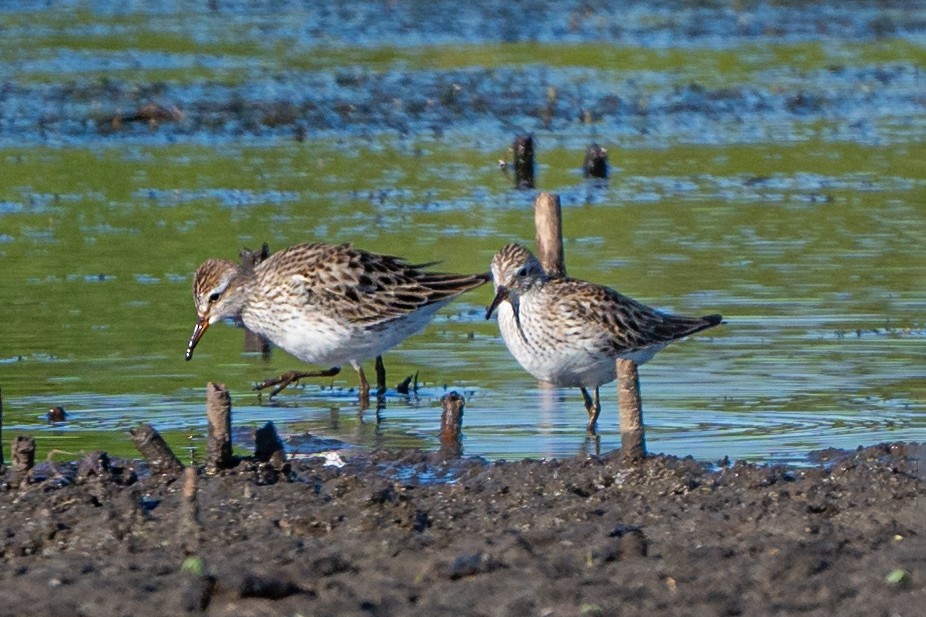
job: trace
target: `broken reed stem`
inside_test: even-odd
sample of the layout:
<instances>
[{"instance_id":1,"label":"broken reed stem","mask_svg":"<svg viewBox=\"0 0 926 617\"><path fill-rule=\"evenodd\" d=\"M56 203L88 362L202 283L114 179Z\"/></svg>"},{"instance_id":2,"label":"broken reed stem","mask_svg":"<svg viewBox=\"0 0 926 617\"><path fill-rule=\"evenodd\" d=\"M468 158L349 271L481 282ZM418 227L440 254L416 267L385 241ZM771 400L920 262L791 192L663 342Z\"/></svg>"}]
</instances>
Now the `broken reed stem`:
<instances>
[{"instance_id":1,"label":"broken reed stem","mask_svg":"<svg viewBox=\"0 0 926 617\"><path fill-rule=\"evenodd\" d=\"M231 431L231 397L226 387L222 384L210 382L207 385L207 420L208 428L206 450L206 472L212 474L233 466Z\"/></svg>"},{"instance_id":2,"label":"broken reed stem","mask_svg":"<svg viewBox=\"0 0 926 617\"><path fill-rule=\"evenodd\" d=\"M179 515L180 519L178 527L178 538L181 550L184 556L198 555L200 549L202 530L199 518L199 506L197 498L198 488L198 481L197 470L193 467L189 467L184 470L182 492L182 497Z\"/></svg>"},{"instance_id":3,"label":"broken reed stem","mask_svg":"<svg viewBox=\"0 0 926 617\"><path fill-rule=\"evenodd\" d=\"M554 276L565 276L566 272L562 236L561 202L557 194L542 192L536 197L534 206L535 230L535 241L538 258L545 272ZM551 384L541 381L539 385L544 394L545 400L552 401L552 390L556 387Z\"/></svg>"},{"instance_id":4,"label":"broken reed stem","mask_svg":"<svg viewBox=\"0 0 926 617\"><path fill-rule=\"evenodd\" d=\"M17 435L14 439L11 445L12 477L10 484L14 487L17 487L28 482L31 473L34 466L36 446L35 439L30 436Z\"/></svg>"},{"instance_id":5,"label":"broken reed stem","mask_svg":"<svg viewBox=\"0 0 926 617\"><path fill-rule=\"evenodd\" d=\"M465 399L454 390L441 398L442 409L440 437L440 452L449 457L459 457L463 454L462 439L462 427Z\"/></svg>"},{"instance_id":6,"label":"broken reed stem","mask_svg":"<svg viewBox=\"0 0 926 617\"><path fill-rule=\"evenodd\" d=\"M543 268L548 274L556 276L565 276L566 272L562 236L562 223L560 198L557 194L542 192L535 199L534 209L535 219L535 241L538 258ZM545 400L552 401L554 385L541 381L539 385Z\"/></svg>"},{"instance_id":7,"label":"broken reed stem","mask_svg":"<svg viewBox=\"0 0 926 617\"><path fill-rule=\"evenodd\" d=\"M565 276L566 272L562 236L562 222L560 197L556 194L543 192L536 197L534 207L536 236L535 240L538 258L545 271L552 276Z\"/></svg>"},{"instance_id":8,"label":"broken reed stem","mask_svg":"<svg viewBox=\"0 0 926 617\"><path fill-rule=\"evenodd\" d=\"M179 474L185 468L156 429L151 424L143 424L129 431L132 442L142 455L150 467L152 474L168 474L172 475Z\"/></svg>"},{"instance_id":9,"label":"broken reed stem","mask_svg":"<svg viewBox=\"0 0 926 617\"><path fill-rule=\"evenodd\" d=\"M273 423L268 421L265 425L255 431L255 451L254 455L257 460L263 462L269 462L276 467L280 467L286 461L284 444L278 434Z\"/></svg>"},{"instance_id":10,"label":"broken reed stem","mask_svg":"<svg viewBox=\"0 0 926 617\"><path fill-rule=\"evenodd\" d=\"M583 164L583 177L597 179L607 179L608 175L608 163L607 150L596 143L593 143L588 146Z\"/></svg>"},{"instance_id":11,"label":"broken reed stem","mask_svg":"<svg viewBox=\"0 0 926 617\"><path fill-rule=\"evenodd\" d=\"M626 462L637 462L643 460L646 456L644 427L642 415L642 403L639 386L638 365L633 361L620 358L616 360L621 440L621 457Z\"/></svg>"},{"instance_id":12,"label":"broken reed stem","mask_svg":"<svg viewBox=\"0 0 926 617\"><path fill-rule=\"evenodd\" d=\"M532 134L518 135L515 139L512 146L513 155L514 177L515 189L533 189L535 185L534 139Z\"/></svg>"},{"instance_id":13,"label":"broken reed stem","mask_svg":"<svg viewBox=\"0 0 926 617\"><path fill-rule=\"evenodd\" d=\"M616 364L619 399L619 412L623 459L629 462L641 461L645 456L645 440L642 416L642 407L637 366L633 361L617 359ZM535 221L537 254L544 271L553 276L565 276L566 272L562 236L562 226L561 203L558 195L544 192L538 195L535 201Z\"/></svg>"}]
</instances>

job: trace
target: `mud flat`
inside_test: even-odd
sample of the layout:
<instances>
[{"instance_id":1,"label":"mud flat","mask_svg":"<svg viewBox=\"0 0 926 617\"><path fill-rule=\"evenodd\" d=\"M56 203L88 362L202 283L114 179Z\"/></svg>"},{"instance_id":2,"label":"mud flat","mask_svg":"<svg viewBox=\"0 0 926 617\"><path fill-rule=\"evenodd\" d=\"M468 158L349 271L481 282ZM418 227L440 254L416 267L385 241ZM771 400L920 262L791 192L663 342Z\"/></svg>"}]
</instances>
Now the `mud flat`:
<instances>
[{"instance_id":1,"label":"mud flat","mask_svg":"<svg viewBox=\"0 0 926 617\"><path fill-rule=\"evenodd\" d=\"M200 475L193 500L180 477L136 475L118 462L38 467L33 482L0 492L0 615L160 615L202 611L211 615L916 615L926 600L926 446L897 443L844 452L819 452L814 467L784 467L722 462L710 468L689 459L653 455L637 468L622 467L617 453L587 458L488 463L480 459L438 460L437 455L403 451L357 453L338 468L320 456L292 462L282 469L247 461L216 476Z\"/></svg>"}]
</instances>

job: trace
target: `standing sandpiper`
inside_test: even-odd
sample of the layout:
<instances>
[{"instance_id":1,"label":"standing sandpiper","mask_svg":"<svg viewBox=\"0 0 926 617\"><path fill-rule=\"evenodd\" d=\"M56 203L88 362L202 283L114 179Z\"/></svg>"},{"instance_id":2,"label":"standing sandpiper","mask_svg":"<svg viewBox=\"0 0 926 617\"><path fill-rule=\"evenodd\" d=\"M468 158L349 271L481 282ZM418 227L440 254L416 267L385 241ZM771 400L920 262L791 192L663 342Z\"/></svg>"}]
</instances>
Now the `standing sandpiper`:
<instances>
[{"instance_id":1,"label":"standing sandpiper","mask_svg":"<svg viewBox=\"0 0 926 617\"><path fill-rule=\"evenodd\" d=\"M525 370L538 379L563 387L580 387L589 417L588 430L594 432L600 410L599 387L616 379L616 359L621 357L642 365L669 343L721 323L721 316L716 314L702 317L675 316L659 312L607 287L572 278L548 276L534 255L519 243L505 245L493 258L491 268L496 294L486 313L487 320L497 308L500 331L509 350ZM594 398L589 394L588 389L594 389Z\"/></svg>"},{"instance_id":2,"label":"standing sandpiper","mask_svg":"<svg viewBox=\"0 0 926 617\"><path fill-rule=\"evenodd\" d=\"M376 357L378 384L383 395L385 376L380 355L409 336L423 330L437 310L459 295L489 281L488 274L465 275L426 271L427 264L410 264L401 258L376 254L354 248L350 244L332 245L314 243L296 245L272 255L253 268L243 268L229 260L209 259L197 269L193 282L193 294L198 320L188 344L186 359L191 360L194 349L210 325L222 319L235 320L305 362L332 367L327 370L312 372L291 372L258 384L255 389L277 386L270 393L271 398L293 381L310 376L332 376L338 373L342 364L350 364L359 374L361 400L369 400L369 384L360 365L362 361Z\"/></svg>"}]
</instances>

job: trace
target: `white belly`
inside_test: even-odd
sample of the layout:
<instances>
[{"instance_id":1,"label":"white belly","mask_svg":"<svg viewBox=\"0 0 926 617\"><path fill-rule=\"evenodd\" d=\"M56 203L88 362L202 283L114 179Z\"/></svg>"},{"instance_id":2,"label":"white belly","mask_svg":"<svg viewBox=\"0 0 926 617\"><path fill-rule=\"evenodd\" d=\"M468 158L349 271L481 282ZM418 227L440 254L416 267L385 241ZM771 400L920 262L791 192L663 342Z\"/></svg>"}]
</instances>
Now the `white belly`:
<instances>
[{"instance_id":1,"label":"white belly","mask_svg":"<svg viewBox=\"0 0 926 617\"><path fill-rule=\"evenodd\" d=\"M595 388L616 379L615 359L596 351L588 341L576 336L569 336L557 341L546 335L547 329L540 326L536 312L522 310L520 316L520 329L515 318L513 308L509 302L503 302L498 308L498 321L502 336L509 350L522 367L536 378L558 386Z\"/></svg>"},{"instance_id":2,"label":"white belly","mask_svg":"<svg viewBox=\"0 0 926 617\"><path fill-rule=\"evenodd\" d=\"M498 306L498 321L502 336L509 350L525 370L538 379L563 387L575 387L596 388L616 379L616 361L618 357L634 361L639 365L651 359L665 345L659 345L623 354L602 352L603 345L593 332L571 331L565 328L550 334L558 325L546 312L531 304L531 299L522 297L519 315L520 329L512 305L507 301Z\"/></svg>"},{"instance_id":3,"label":"white belly","mask_svg":"<svg viewBox=\"0 0 926 617\"><path fill-rule=\"evenodd\" d=\"M274 322L271 326L246 311L242 313L242 320L249 329L264 336L276 345L304 362L331 367L361 362L375 357L394 347L409 336L424 329L441 304L433 304L425 307L409 315L381 324L369 326L354 324L327 315L296 310L288 312L277 304Z\"/></svg>"}]
</instances>

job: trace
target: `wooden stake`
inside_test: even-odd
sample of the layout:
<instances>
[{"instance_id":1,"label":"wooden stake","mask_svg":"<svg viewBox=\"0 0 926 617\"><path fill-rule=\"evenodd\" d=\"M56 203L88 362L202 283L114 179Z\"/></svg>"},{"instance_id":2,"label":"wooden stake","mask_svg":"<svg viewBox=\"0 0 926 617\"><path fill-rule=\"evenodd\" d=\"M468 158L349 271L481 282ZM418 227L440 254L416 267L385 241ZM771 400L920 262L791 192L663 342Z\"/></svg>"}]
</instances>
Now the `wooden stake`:
<instances>
[{"instance_id":1,"label":"wooden stake","mask_svg":"<svg viewBox=\"0 0 926 617\"><path fill-rule=\"evenodd\" d=\"M464 397L453 391L441 398L442 409L440 439L441 443L440 452L448 457L460 457L463 451L461 433L465 401Z\"/></svg>"},{"instance_id":2,"label":"wooden stake","mask_svg":"<svg viewBox=\"0 0 926 617\"><path fill-rule=\"evenodd\" d=\"M179 513L178 538L180 547L184 557L198 554L200 550L202 531L199 515L199 506L197 498L198 488L197 470L193 467L187 467L183 475L182 498Z\"/></svg>"},{"instance_id":3,"label":"wooden stake","mask_svg":"<svg viewBox=\"0 0 926 617\"><path fill-rule=\"evenodd\" d=\"M157 430L151 424L144 424L129 430L131 440L150 466L152 474L163 474L176 475L183 471L184 466L174 454Z\"/></svg>"},{"instance_id":4,"label":"wooden stake","mask_svg":"<svg viewBox=\"0 0 926 617\"><path fill-rule=\"evenodd\" d=\"M566 276L566 271L563 246L562 231L561 203L558 194L543 192L536 197L534 206L535 224L535 242L538 258L543 268L548 274L556 276ZM544 381L538 381L538 387L540 391L541 409L547 411L554 409L556 405L558 396L555 391L554 385Z\"/></svg>"},{"instance_id":5,"label":"wooden stake","mask_svg":"<svg viewBox=\"0 0 926 617\"><path fill-rule=\"evenodd\" d=\"M553 276L565 276L566 272L562 236L562 222L560 197L556 194L544 192L539 194L535 200L535 238L538 259L546 272Z\"/></svg>"},{"instance_id":6,"label":"wooden stake","mask_svg":"<svg viewBox=\"0 0 926 617\"><path fill-rule=\"evenodd\" d=\"M255 435L255 450L254 455L257 460L263 462L271 462L274 466L278 468L282 466L286 459L284 445L277 432L273 423L269 421L261 428L256 430Z\"/></svg>"},{"instance_id":7,"label":"wooden stake","mask_svg":"<svg viewBox=\"0 0 926 617\"><path fill-rule=\"evenodd\" d=\"M27 483L31 474L34 465L36 445L34 437L19 435L14 438L11 447L12 471L11 486L18 487L22 484Z\"/></svg>"},{"instance_id":8,"label":"wooden stake","mask_svg":"<svg viewBox=\"0 0 926 617\"><path fill-rule=\"evenodd\" d=\"M637 366L633 361L617 359L616 364L619 398L619 413L623 458L629 462L636 462L645 457L645 439L642 416L642 407ZM562 238L562 221L560 200L557 194L541 193L535 201L535 220L537 255L545 271L550 275L565 276L566 272Z\"/></svg>"},{"instance_id":9,"label":"wooden stake","mask_svg":"<svg viewBox=\"0 0 926 617\"><path fill-rule=\"evenodd\" d=\"M630 360L616 359L621 439L621 452L622 460L629 463L635 463L643 460L646 454L644 428L642 413L642 402L639 387L638 367L636 363Z\"/></svg>"},{"instance_id":10,"label":"wooden stake","mask_svg":"<svg viewBox=\"0 0 926 617\"><path fill-rule=\"evenodd\" d=\"M512 146L513 154L514 180L516 189L533 189L535 186L535 175L534 142L532 134L516 136Z\"/></svg>"},{"instance_id":11,"label":"wooden stake","mask_svg":"<svg viewBox=\"0 0 926 617\"><path fill-rule=\"evenodd\" d=\"M593 143L588 146L583 164L583 177L587 178L604 179L608 178L608 163L607 150L596 143Z\"/></svg>"},{"instance_id":12,"label":"wooden stake","mask_svg":"<svg viewBox=\"0 0 926 617\"><path fill-rule=\"evenodd\" d=\"M231 398L226 386L209 381L207 385L207 421L208 427L206 451L206 473L214 474L221 470L233 466L232 453L231 426Z\"/></svg>"}]
</instances>

